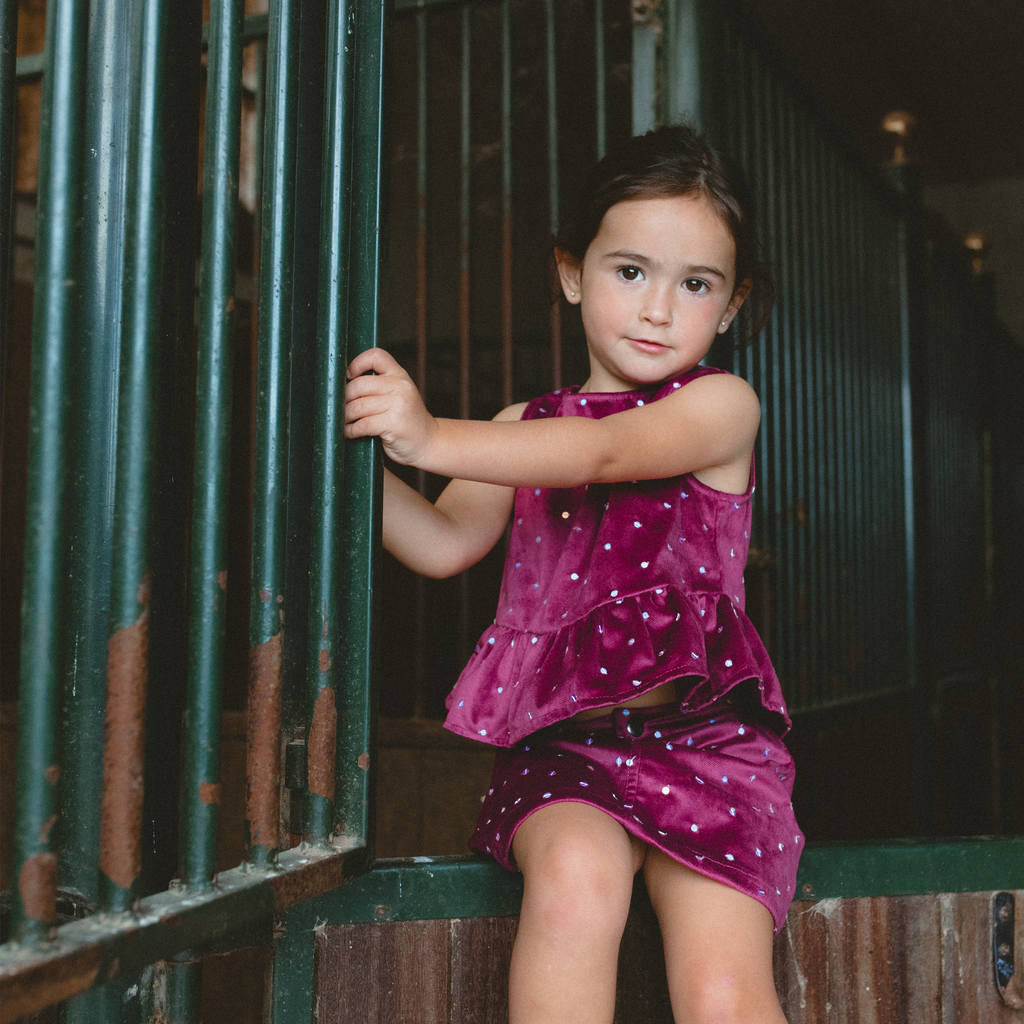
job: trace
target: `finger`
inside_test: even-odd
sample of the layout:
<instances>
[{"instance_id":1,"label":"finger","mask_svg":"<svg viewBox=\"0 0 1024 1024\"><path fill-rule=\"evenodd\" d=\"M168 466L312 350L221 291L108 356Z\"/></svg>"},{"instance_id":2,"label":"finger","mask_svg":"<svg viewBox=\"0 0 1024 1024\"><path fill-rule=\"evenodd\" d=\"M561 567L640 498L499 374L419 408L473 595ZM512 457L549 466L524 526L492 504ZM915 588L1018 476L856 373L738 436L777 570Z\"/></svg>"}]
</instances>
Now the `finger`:
<instances>
[{"instance_id":1,"label":"finger","mask_svg":"<svg viewBox=\"0 0 1024 1024\"><path fill-rule=\"evenodd\" d=\"M350 362L347 373L350 379L372 371L379 374L401 372L401 367L393 357L383 349L377 348L371 348L359 354Z\"/></svg>"},{"instance_id":2,"label":"finger","mask_svg":"<svg viewBox=\"0 0 1024 1024\"><path fill-rule=\"evenodd\" d=\"M353 422L370 417L380 417L386 415L392 408L385 396L375 395L366 395L345 402L345 423Z\"/></svg>"}]
</instances>

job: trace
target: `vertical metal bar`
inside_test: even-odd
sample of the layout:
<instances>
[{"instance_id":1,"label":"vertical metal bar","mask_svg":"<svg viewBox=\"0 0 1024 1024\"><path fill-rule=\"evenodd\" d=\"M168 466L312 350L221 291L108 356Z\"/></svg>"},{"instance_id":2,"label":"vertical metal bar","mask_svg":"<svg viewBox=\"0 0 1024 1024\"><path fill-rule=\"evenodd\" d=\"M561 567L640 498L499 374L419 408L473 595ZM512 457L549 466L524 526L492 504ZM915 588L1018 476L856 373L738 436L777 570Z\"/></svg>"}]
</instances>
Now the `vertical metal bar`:
<instances>
[{"instance_id":1,"label":"vertical metal bar","mask_svg":"<svg viewBox=\"0 0 1024 1024\"><path fill-rule=\"evenodd\" d=\"M428 196L428 112L429 88L428 63L428 25L426 12L420 9L416 14L417 52L417 157L416 300L416 383L422 398L427 401L428 333L428 275L427 252ZM414 667L414 718L421 718L425 715L427 650L426 598L427 591L425 578L417 573L415 578ZM420 495L425 495L427 474L424 470L416 470L417 488Z\"/></svg>"},{"instance_id":2,"label":"vertical metal bar","mask_svg":"<svg viewBox=\"0 0 1024 1024\"><path fill-rule=\"evenodd\" d=\"M471 215L471 61L472 54L471 7L468 3L463 5L461 15L460 164L460 270L459 293L459 412L461 418L468 419L471 414L470 366L471 362L470 281ZM470 644L470 569L459 574L459 603L458 650L467 654Z\"/></svg>"},{"instance_id":3,"label":"vertical metal bar","mask_svg":"<svg viewBox=\"0 0 1024 1024\"><path fill-rule=\"evenodd\" d=\"M222 0L211 7L209 39L203 179L203 240L200 281L194 456L191 569L189 584L189 653L185 748L182 788L181 880L187 886L203 892L211 887L215 865L220 793L220 709L227 588L226 546L232 367L234 325L235 241L240 142L243 0Z\"/></svg>"},{"instance_id":4,"label":"vertical metal bar","mask_svg":"<svg viewBox=\"0 0 1024 1024\"><path fill-rule=\"evenodd\" d=\"M160 0L143 8L132 94L132 134L130 144L121 362L111 584L111 633L108 646L103 798L101 811L100 900L103 910L117 912L129 909L136 898L141 862L144 727L148 663L151 578L149 532L156 349L159 338L162 259L161 214L165 184L164 141L165 66L162 57L167 44L169 11L166 3Z\"/></svg>"},{"instance_id":5,"label":"vertical metal bar","mask_svg":"<svg viewBox=\"0 0 1024 1024\"><path fill-rule=\"evenodd\" d=\"M314 987L311 982L314 976L316 955L316 928L320 900L313 898L296 905L281 915L279 928L275 928L269 1012L267 1018L271 1024L314 1024Z\"/></svg>"},{"instance_id":6,"label":"vertical metal bar","mask_svg":"<svg viewBox=\"0 0 1024 1024\"><path fill-rule=\"evenodd\" d=\"M66 505L69 514L64 689L62 698L60 884L95 900L98 894L99 809L102 797L104 727L114 479L113 451L116 437L124 241L131 54L135 20L134 5L104 0L90 4L84 148L81 274L84 285L78 315L80 343L76 355L77 373L69 383L74 427L69 436L75 457Z\"/></svg>"},{"instance_id":7,"label":"vertical metal bar","mask_svg":"<svg viewBox=\"0 0 1024 1024\"><path fill-rule=\"evenodd\" d=\"M5 0L0 7L0 418L2 418L4 403L6 343L10 335L11 314L10 309L13 268L13 198L16 158L17 89L16 68L18 5L12 0Z\"/></svg>"},{"instance_id":8,"label":"vertical metal bar","mask_svg":"<svg viewBox=\"0 0 1024 1024\"><path fill-rule=\"evenodd\" d=\"M559 198L559 171L557 93L557 45L554 0L545 0L546 55L547 77L547 108L550 230L552 237L557 237L560 223ZM550 328L553 388L557 389L562 386L562 342L561 299L550 303ZM556 270L552 265L551 285L553 294L558 295L558 280Z\"/></svg>"},{"instance_id":9,"label":"vertical metal bar","mask_svg":"<svg viewBox=\"0 0 1024 1024\"><path fill-rule=\"evenodd\" d=\"M342 576L341 593L345 595L344 631L339 655L345 713L339 725L336 765L336 832L343 842L364 842L372 862L375 820L376 742L376 656L378 640L375 612L380 538L382 471L380 446L377 438L346 441L346 489L342 533L347 555ZM386 249L386 206L390 155L388 106L390 78L391 3L387 0L361 0L355 11L355 93L352 195L352 225L348 357L380 344L383 271Z\"/></svg>"},{"instance_id":10,"label":"vertical metal bar","mask_svg":"<svg viewBox=\"0 0 1024 1024\"><path fill-rule=\"evenodd\" d=\"M460 277L459 300L459 406L461 418L470 418L470 255L471 233L471 43L471 6L466 4L462 6L461 25L460 188Z\"/></svg>"},{"instance_id":11,"label":"vertical metal bar","mask_svg":"<svg viewBox=\"0 0 1024 1024\"><path fill-rule=\"evenodd\" d=\"M58 806L57 723L61 617L65 439L64 397L75 312L76 290L67 284L77 280L77 225L81 187L82 102L84 98L87 4L82 0L52 0L47 9L46 54L40 129L39 202L36 249L36 281L34 306L19 705L18 790L13 861L16 892L11 933L23 943L45 939L56 918L57 859L54 829Z\"/></svg>"},{"instance_id":12,"label":"vertical metal bar","mask_svg":"<svg viewBox=\"0 0 1024 1024\"><path fill-rule=\"evenodd\" d=\"M512 167L512 64L511 41L511 0L503 0L501 37L502 57L502 276L502 388L503 406L512 405L514 392L513 383L514 366L513 325L512 305L513 299L513 279L512 256L513 234Z\"/></svg>"},{"instance_id":13,"label":"vertical metal bar","mask_svg":"<svg viewBox=\"0 0 1024 1024\"><path fill-rule=\"evenodd\" d=\"M271 867L279 844L282 676L286 472L287 468L287 368L291 337L292 249L294 225L293 197L295 176L296 92L295 58L299 25L297 0L278 0L270 5L267 78L268 104L263 179L268 195L262 222L257 376L255 453L253 477L253 536L250 606L250 652L247 773L248 779L247 818L249 857L256 867Z\"/></svg>"},{"instance_id":14,"label":"vertical metal bar","mask_svg":"<svg viewBox=\"0 0 1024 1024\"><path fill-rule=\"evenodd\" d=\"M596 160L602 160L607 151L607 109L606 86L606 58L604 12L604 0L595 0L594 10L595 24L595 94L596 116Z\"/></svg>"},{"instance_id":15,"label":"vertical metal bar","mask_svg":"<svg viewBox=\"0 0 1024 1024\"><path fill-rule=\"evenodd\" d=\"M305 842L327 844L334 821L338 708L335 699L341 685L339 653L339 535L343 462L343 400L347 359L345 330L349 313L349 296L343 286L349 271L352 99L350 54L353 42L348 0L340 0L329 9L321 218L320 269L319 282L312 496L309 623L307 663L308 762L304 830Z\"/></svg>"},{"instance_id":16,"label":"vertical metal bar","mask_svg":"<svg viewBox=\"0 0 1024 1024\"><path fill-rule=\"evenodd\" d=\"M645 133L655 127L657 123L657 27L653 22L653 15L646 5L633 4L631 8L632 14L632 134L637 135Z\"/></svg>"}]
</instances>

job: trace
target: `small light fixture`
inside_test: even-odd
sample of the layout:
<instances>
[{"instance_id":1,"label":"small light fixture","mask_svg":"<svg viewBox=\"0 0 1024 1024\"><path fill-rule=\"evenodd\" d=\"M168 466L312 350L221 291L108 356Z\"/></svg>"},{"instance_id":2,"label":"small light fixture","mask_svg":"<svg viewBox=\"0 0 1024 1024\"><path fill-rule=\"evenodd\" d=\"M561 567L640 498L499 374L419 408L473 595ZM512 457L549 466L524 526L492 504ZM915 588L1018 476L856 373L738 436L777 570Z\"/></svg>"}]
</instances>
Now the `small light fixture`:
<instances>
[{"instance_id":1,"label":"small light fixture","mask_svg":"<svg viewBox=\"0 0 1024 1024\"><path fill-rule=\"evenodd\" d=\"M916 119L908 112L904 110L894 110L885 115L882 121L883 130L898 137L895 146L893 160L894 165L907 163L904 143L911 130L916 124Z\"/></svg>"},{"instance_id":2,"label":"small light fixture","mask_svg":"<svg viewBox=\"0 0 1024 1024\"><path fill-rule=\"evenodd\" d=\"M966 234L963 240L964 245L971 253L971 262L973 274L979 275L984 272L983 262L990 249L988 238L979 230Z\"/></svg>"}]
</instances>

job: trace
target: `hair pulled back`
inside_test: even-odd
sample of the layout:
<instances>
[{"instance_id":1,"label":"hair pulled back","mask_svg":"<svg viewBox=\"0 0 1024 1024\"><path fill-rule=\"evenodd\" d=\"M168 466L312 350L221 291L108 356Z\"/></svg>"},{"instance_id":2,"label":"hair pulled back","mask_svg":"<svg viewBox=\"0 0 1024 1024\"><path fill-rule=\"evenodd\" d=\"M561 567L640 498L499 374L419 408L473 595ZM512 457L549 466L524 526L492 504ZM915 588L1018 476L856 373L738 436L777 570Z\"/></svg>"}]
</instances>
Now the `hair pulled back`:
<instances>
[{"instance_id":1,"label":"hair pulled back","mask_svg":"<svg viewBox=\"0 0 1024 1024\"><path fill-rule=\"evenodd\" d=\"M575 216L556 241L556 245L580 262L598 231L605 213L617 203L632 200L694 195L706 200L725 222L736 244L736 284L749 280L752 287L744 305L751 338L756 336L767 322L774 300L774 285L770 269L763 259L757 230L753 195L740 168L731 158L709 144L701 134L689 125L663 126L636 137L610 153L595 166L585 182Z\"/></svg>"}]
</instances>

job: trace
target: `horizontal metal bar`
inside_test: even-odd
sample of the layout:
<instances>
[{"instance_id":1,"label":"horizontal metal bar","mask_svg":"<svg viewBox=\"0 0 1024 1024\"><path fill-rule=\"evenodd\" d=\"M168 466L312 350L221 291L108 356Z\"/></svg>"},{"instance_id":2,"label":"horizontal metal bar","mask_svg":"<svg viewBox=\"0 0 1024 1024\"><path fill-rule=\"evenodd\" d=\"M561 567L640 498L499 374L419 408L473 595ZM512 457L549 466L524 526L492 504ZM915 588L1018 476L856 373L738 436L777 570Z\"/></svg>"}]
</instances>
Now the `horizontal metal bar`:
<instances>
[{"instance_id":1,"label":"horizontal metal bar","mask_svg":"<svg viewBox=\"0 0 1024 1024\"><path fill-rule=\"evenodd\" d=\"M813 899L995 890L1024 887L1024 837L982 838L940 840L896 840L884 843L809 845L803 854L797 877L797 898ZM378 859L374 871L317 900L318 919L330 924L518 915L522 898L522 875L508 872L489 859L480 857L420 857L409 859Z\"/></svg>"},{"instance_id":2,"label":"horizontal metal bar","mask_svg":"<svg viewBox=\"0 0 1024 1024\"><path fill-rule=\"evenodd\" d=\"M4 1024L93 987L140 971L148 964L188 949L202 947L234 932L244 931L288 908L341 885L362 849L354 845L333 850L295 848L279 855L277 871L256 871L244 865L218 875L213 891L198 893L175 888L139 901L137 913L99 914L61 927L53 944L31 947L7 943L0 952L0 1019Z\"/></svg>"}]
</instances>

